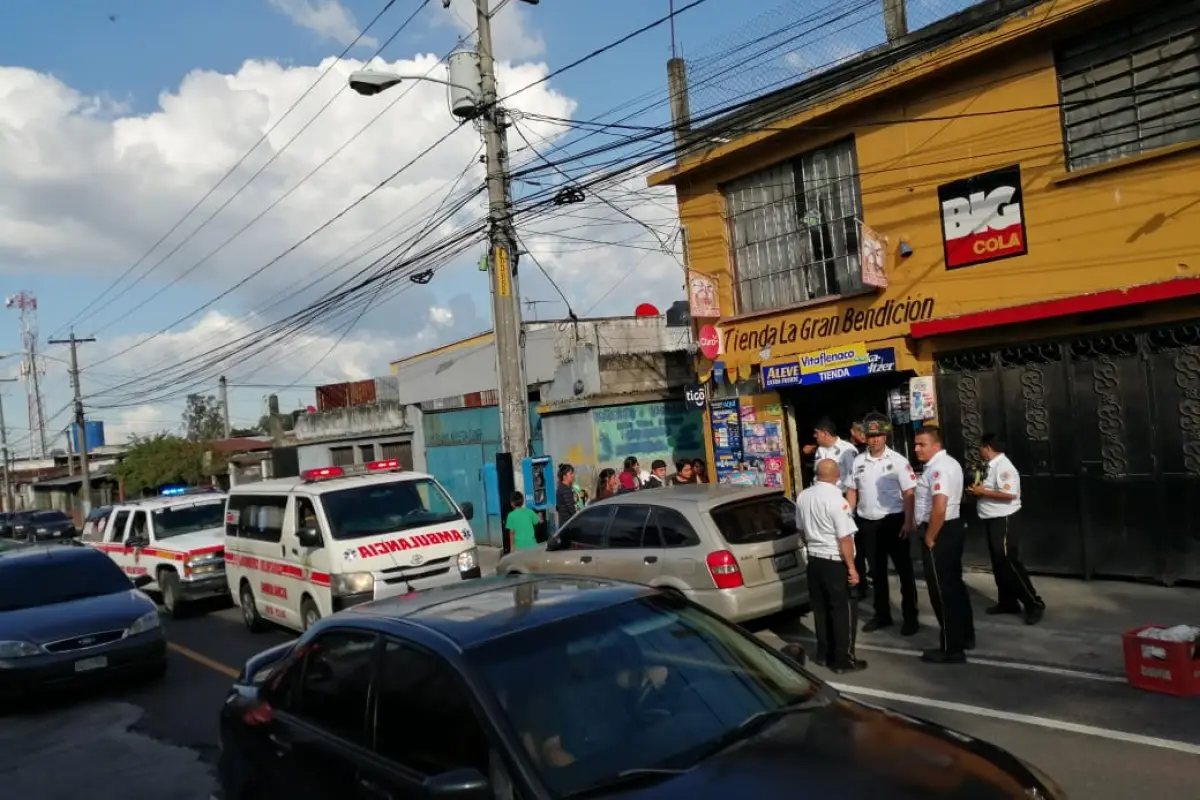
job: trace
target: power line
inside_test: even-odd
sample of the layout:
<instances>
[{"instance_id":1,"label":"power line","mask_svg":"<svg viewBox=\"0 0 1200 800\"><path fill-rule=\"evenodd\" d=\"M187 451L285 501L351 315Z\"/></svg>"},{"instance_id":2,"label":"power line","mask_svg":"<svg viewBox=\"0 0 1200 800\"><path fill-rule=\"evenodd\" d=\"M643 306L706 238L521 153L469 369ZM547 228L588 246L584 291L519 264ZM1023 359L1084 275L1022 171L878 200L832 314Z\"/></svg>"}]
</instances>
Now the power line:
<instances>
[{"instance_id":1,"label":"power line","mask_svg":"<svg viewBox=\"0 0 1200 800\"><path fill-rule=\"evenodd\" d=\"M224 184L276 129L324 79L335 66L347 55L394 4L397 0L387 0L384 6L317 78L259 138L217 181L189 210L141 256L114 281L75 315L65 322L52 336L74 323L90 317L84 313L96 306L134 270L140 265L161 245ZM188 236L180 246L187 241L257 177L285 148L286 144L245 184L240 188L211 216ZM430 0L422 0L422 7ZM303 127L309 126L316 116ZM164 260L177 250L177 246ZM324 106L317 115L324 111Z\"/></svg>"}]
</instances>

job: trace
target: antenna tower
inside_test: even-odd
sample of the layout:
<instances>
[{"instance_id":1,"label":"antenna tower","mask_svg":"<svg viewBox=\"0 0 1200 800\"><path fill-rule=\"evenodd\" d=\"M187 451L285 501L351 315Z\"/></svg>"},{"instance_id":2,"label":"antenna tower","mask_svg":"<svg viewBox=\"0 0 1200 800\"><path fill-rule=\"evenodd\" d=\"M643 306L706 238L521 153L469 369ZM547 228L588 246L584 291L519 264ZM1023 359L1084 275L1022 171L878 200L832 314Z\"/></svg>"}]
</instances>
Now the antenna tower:
<instances>
[{"instance_id":1,"label":"antenna tower","mask_svg":"<svg viewBox=\"0 0 1200 800\"><path fill-rule=\"evenodd\" d=\"M35 296L23 291L6 299L4 307L17 309L20 314L21 343L24 357L20 369L20 374L26 385L30 434L30 457L46 458L47 450L44 407L40 390L40 380L45 374L37 353L38 328L37 323L37 301Z\"/></svg>"}]
</instances>

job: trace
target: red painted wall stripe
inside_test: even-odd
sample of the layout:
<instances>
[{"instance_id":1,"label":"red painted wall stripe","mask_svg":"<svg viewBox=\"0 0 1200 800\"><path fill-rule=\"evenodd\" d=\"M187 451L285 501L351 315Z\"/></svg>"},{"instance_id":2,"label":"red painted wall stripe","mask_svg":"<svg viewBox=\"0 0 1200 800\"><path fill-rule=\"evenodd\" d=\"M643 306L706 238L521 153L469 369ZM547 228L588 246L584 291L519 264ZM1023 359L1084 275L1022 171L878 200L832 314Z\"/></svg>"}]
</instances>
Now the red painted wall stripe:
<instances>
[{"instance_id":1,"label":"red painted wall stripe","mask_svg":"<svg viewBox=\"0 0 1200 800\"><path fill-rule=\"evenodd\" d=\"M1200 295L1200 278L1183 278L1156 283L1005 308L912 324L910 335L914 338L923 338L1048 319L1084 313Z\"/></svg>"}]
</instances>

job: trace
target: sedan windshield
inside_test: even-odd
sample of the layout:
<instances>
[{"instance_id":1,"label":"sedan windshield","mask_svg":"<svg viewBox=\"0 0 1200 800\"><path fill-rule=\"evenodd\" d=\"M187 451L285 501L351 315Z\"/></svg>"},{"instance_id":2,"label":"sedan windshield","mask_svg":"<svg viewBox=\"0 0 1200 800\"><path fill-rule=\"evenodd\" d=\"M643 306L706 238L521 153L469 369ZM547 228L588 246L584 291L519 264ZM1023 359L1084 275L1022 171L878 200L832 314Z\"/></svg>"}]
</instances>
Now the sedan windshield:
<instances>
[{"instance_id":1,"label":"sedan windshield","mask_svg":"<svg viewBox=\"0 0 1200 800\"><path fill-rule=\"evenodd\" d=\"M72 521L64 512L58 511L48 511L46 512L40 512L32 516L31 520L34 524L43 525L51 525L60 524Z\"/></svg>"},{"instance_id":2,"label":"sedan windshield","mask_svg":"<svg viewBox=\"0 0 1200 800\"><path fill-rule=\"evenodd\" d=\"M548 789L557 797L592 793L596 788L620 784L631 775L669 777L674 770L685 770L715 753L749 722L765 718L816 697L819 685L730 624L670 597L653 597L502 637L471 650L469 656L486 679Z\"/></svg>"},{"instance_id":3,"label":"sedan windshield","mask_svg":"<svg viewBox=\"0 0 1200 800\"><path fill-rule=\"evenodd\" d=\"M320 497L334 539L343 540L382 534L448 522L461 518L461 514L440 486L429 478L370 484L342 490L323 493Z\"/></svg>"},{"instance_id":4,"label":"sedan windshield","mask_svg":"<svg viewBox=\"0 0 1200 800\"><path fill-rule=\"evenodd\" d=\"M154 510L152 516L155 534L158 540L214 528L221 529L224 525L224 502L210 502L201 504L168 506Z\"/></svg>"},{"instance_id":5,"label":"sedan windshield","mask_svg":"<svg viewBox=\"0 0 1200 800\"><path fill-rule=\"evenodd\" d=\"M111 559L97 552L94 557L75 557L67 559L18 557L0 562L0 612L54 605L60 603L130 591L133 587L129 579Z\"/></svg>"}]
</instances>

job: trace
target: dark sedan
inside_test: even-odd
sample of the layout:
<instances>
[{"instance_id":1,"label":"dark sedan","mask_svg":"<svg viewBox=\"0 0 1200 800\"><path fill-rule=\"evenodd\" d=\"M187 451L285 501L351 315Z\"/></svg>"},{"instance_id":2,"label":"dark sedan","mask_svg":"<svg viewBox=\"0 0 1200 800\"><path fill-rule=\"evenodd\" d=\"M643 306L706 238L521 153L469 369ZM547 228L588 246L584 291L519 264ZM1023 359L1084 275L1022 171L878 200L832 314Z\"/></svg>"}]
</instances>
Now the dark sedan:
<instances>
[{"instance_id":1,"label":"dark sedan","mask_svg":"<svg viewBox=\"0 0 1200 800\"><path fill-rule=\"evenodd\" d=\"M469 800L617 797L651 800L699 800L730 797L1038 799L1065 797L1047 776L998 747L941 727L844 698L802 668L803 653L782 654L678 594L601 579L524 576L489 579L370 603L327 618L296 641L265 652L248 662L221 711L220 779L226 800L266 797L442 797Z\"/></svg>"},{"instance_id":2,"label":"dark sedan","mask_svg":"<svg viewBox=\"0 0 1200 800\"><path fill-rule=\"evenodd\" d=\"M33 546L0 550L0 696L24 696L100 679L135 674L156 677L166 670L166 642L156 607L105 554L91 548Z\"/></svg>"},{"instance_id":3,"label":"dark sedan","mask_svg":"<svg viewBox=\"0 0 1200 800\"><path fill-rule=\"evenodd\" d=\"M0 536L7 537L15 537L15 527L23 523L36 512L26 510L26 511L7 512L0 514Z\"/></svg>"},{"instance_id":4,"label":"dark sedan","mask_svg":"<svg viewBox=\"0 0 1200 800\"><path fill-rule=\"evenodd\" d=\"M33 512L15 521L12 526L14 538L23 539L29 541L69 541L75 538L76 530L73 519L64 512L56 510L45 510Z\"/></svg>"}]
</instances>

